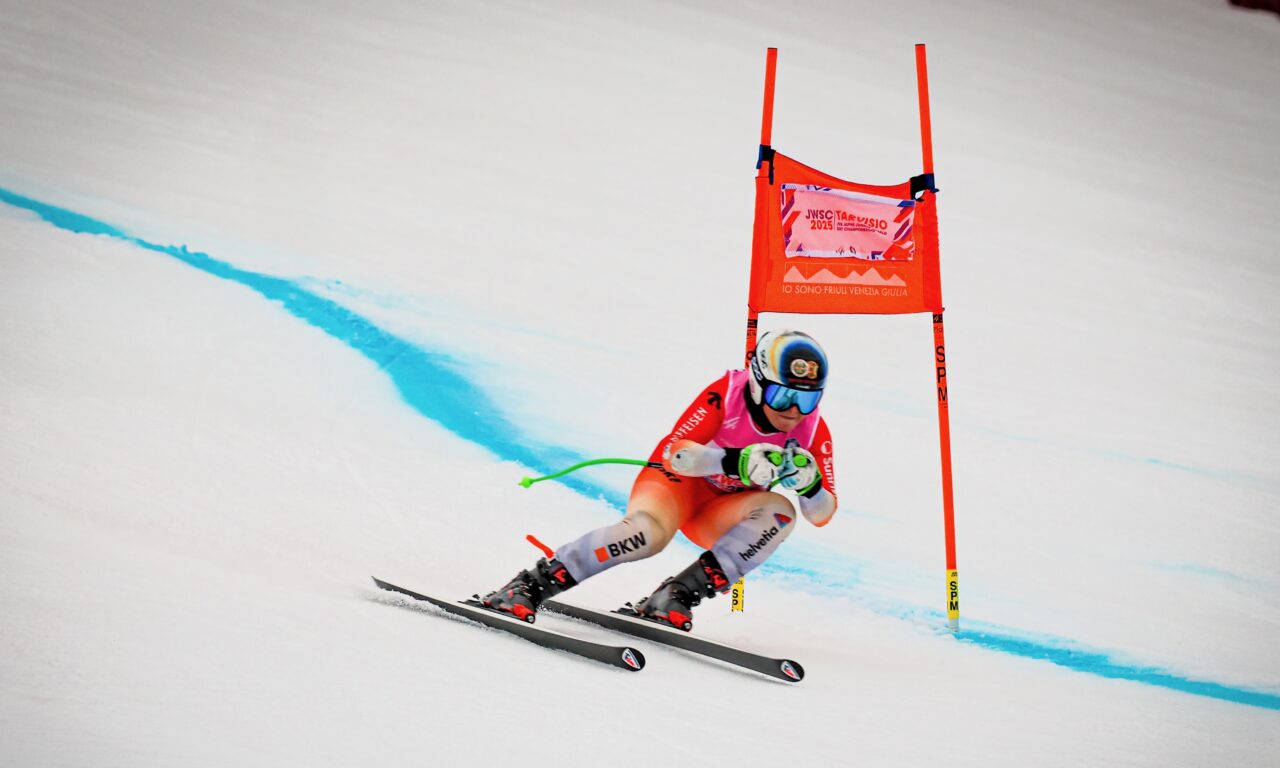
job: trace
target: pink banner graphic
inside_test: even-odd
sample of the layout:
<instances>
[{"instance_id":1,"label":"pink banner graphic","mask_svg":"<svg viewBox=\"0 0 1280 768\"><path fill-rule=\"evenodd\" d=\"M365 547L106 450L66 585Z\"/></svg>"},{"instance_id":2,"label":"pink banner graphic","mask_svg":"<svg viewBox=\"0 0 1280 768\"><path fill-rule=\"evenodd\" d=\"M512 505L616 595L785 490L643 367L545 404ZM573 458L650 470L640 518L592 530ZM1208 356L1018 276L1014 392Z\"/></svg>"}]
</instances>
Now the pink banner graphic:
<instances>
[{"instance_id":1,"label":"pink banner graphic","mask_svg":"<svg viewBox=\"0 0 1280 768\"><path fill-rule=\"evenodd\" d=\"M914 211L914 200L903 201L812 185L783 184L781 190L781 216L784 250L786 258L854 258L867 260L910 261L914 254L914 241L911 235Z\"/></svg>"}]
</instances>

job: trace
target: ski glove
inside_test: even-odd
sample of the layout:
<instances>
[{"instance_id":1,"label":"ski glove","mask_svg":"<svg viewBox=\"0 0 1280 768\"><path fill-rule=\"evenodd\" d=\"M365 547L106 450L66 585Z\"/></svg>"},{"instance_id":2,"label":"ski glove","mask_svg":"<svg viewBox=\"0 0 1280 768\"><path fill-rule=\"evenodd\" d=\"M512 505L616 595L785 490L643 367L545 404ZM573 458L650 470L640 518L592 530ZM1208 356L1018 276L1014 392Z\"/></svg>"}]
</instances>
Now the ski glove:
<instances>
[{"instance_id":1,"label":"ski glove","mask_svg":"<svg viewBox=\"0 0 1280 768\"><path fill-rule=\"evenodd\" d=\"M663 455L664 468L675 474L695 477L712 475L722 472L723 461L726 455L725 450L713 444L703 445L688 439L681 439L667 446Z\"/></svg>"},{"instance_id":2,"label":"ski glove","mask_svg":"<svg viewBox=\"0 0 1280 768\"><path fill-rule=\"evenodd\" d=\"M787 449L768 443L756 443L742 448L739 456L738 467L738 477L743 483L761 488L768 489L773 481L779 476L786 461Z\"/></svg>"},{"instance_id":3,"label":"ski glove","mask_svg":"<svg viewBox=\"0 0 1280 768\"><path fill-rule=\"evenodd\" d=\"M821 478L818 471L818 466L814 456L807 450L797 445L788 447L785 451L784 463L779 472L780 479L780 485L802 496L812 491L820 484Z\"/></svg>"}]
</instances>

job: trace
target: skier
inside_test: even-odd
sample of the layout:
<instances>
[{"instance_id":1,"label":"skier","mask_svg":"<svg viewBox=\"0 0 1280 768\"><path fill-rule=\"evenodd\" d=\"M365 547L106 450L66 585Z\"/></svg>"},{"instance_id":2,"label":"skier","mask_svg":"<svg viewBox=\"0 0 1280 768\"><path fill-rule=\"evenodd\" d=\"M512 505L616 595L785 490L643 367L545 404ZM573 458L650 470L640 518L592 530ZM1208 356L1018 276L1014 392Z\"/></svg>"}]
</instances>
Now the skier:
<instances>
[{"instance_id":1,"label":"skier","mask_svg":"<svg viewBox=\"0 0 1280 768\"><path fill-rule=\"evenodd\" d=\"M480 600L486 606L531 622L541 602L617 564L648 558L666 548L678 529L705 551L691 564L633 607L640 616L687 631L692 628L692 608L705 599L727 591L732 583L771 556L791 531L795 508L785 496L770 490L776 483L796 493L801 513L817 527L829 523L836 509L831 436L817 409L829 371L826 355L813 337L793 329L762 334L748 368L730 371L704 389L649 458L652 465L641 469L634 483L624 519L571 541Z\"/></svg>"}]
</instances>

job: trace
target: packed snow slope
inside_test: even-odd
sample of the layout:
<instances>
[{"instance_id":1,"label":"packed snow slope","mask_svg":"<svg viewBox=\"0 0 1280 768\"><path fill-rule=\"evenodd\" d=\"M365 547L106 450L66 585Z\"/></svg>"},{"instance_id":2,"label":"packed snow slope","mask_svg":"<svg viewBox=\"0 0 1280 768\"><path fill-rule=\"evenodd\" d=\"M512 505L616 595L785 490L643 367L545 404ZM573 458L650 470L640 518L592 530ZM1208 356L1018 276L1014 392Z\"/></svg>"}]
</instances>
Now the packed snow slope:
<instances>
[{"instance_id":1,"label":"packed snow slope","mask_svg":"<svg viewBox=\"0 0 1280 768\"><path fill-rule=\"evenodd\" d=\"M609 9L583 4L140 2L0 3L0 608L0 763L18 765L322 765L516 762L641 765L662 759L911 765L1270 765L1280 750L1280 665L1273 650L1280 596L1277 291L1280 24L1212 2L1031 4L663 4ZM653 647L641 674L627 675L393 602L370 588L368 574L459 597L498 584L536 557L525 532L557 545L617 517L631 473L607 468L524 491L515 481L587 456L644 456L698 388L740 360L764 47L780 47L774 146L841 177L889 184L919 171L912 43L928 42L939 187L964 632L940 633L943 571L929 323L922 317L764 319L811 329L836 366L823 411L835 434L842 510L827 528L801 528L749 585L746 614L713 600L697 609L699 634L803 661L810 677L790 687ZM696 553L685 543L584 584L565 599L601 607L641 596ZM547 617L546 623L602 640L607 634Z\"/></svg>"}]
</instances>

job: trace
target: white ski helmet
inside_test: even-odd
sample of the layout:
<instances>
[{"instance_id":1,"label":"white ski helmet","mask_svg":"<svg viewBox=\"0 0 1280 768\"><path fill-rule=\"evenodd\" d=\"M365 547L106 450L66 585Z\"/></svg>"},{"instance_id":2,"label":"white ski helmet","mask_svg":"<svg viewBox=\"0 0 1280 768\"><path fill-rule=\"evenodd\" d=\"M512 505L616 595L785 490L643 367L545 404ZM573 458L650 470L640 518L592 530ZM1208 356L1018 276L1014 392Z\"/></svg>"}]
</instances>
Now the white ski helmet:
<instances>
[{"instance_id":1,"label":"white ski helmet","mask_svg":"<svg viewBox=\"0 0 1280 768\"><path fill-rule=\"evenodd\" d=\"M828 370L827 358L819 343L807 334L797 330L786 329L767 332L759 337L750 365L751 378L749 385L753 402L784 412L795 404L803 415L811 413L816 409L824 388Z\"/></svg>"}]
</instances>

